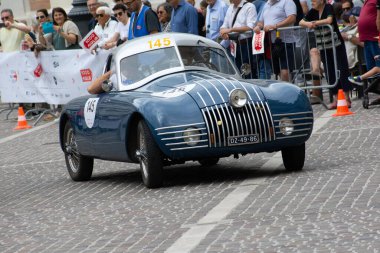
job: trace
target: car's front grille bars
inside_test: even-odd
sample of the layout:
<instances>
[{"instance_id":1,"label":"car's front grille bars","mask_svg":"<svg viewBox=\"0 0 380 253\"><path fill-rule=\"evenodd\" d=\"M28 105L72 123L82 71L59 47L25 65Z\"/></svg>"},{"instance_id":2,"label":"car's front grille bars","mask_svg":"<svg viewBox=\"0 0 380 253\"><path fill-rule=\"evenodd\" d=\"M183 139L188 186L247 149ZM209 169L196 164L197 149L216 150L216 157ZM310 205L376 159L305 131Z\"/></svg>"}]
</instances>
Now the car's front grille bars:
<instances>
[{"instance_id":1,"label":"car's front grille bars","mask_svg":"<svg viewBox=\"0 0 380 253\"><path fill-rule=\"evenodd\" d=\"M208 147L208 142L207 138L202 140L202 136L208 135L205 132L206 128L204 123L194 123L192 124L180 125L164 127L159 128L155 129L157 131L157 135L165 144L171 151L182 150L201 148ZM198 134L187 135L187 137L201 137L201 140L194 142L192 146L187 144L190 142L184 142L184 133L194 131L190 128L195 128L202 133Z\"/></svg>"},{"instance_id":2,"label":"car's front grille bars","mask_svg":"<svg viewBox=\"0 0 380 253\"><path fill-rule=\"evenodd\" d=\"M274 121L275 125L275 132L278 140L279 139L286 139L291 138L304 137L309 135L312 129L313 123L313 112L311 111L307 111L305 112L292 113L280 114L273 114ZM286 118L287 118L293 121L293 123L294 124L288 125L294 127L294 130L291 135L285 135L281 132L279 124L280 120Z\"/></svg>"},{"instance_id":3,"label":"car's front grille bars","mask_svg":"<svg viewBox=\"0 0 380 253\"><path fill-rule=\"evenodd\" d=\"M267 103L262 101L255 102L251 101L243 107L238 109L234 108L227 103L225 103L208 107L202 109L202 113L205 120L209 139L209 147L223 147L228 146L228 137L252 135L257 135L259 139L259 142L266 142L275 140L274 129L274 125L270 111Z\"/></svg>"}]
</instances>

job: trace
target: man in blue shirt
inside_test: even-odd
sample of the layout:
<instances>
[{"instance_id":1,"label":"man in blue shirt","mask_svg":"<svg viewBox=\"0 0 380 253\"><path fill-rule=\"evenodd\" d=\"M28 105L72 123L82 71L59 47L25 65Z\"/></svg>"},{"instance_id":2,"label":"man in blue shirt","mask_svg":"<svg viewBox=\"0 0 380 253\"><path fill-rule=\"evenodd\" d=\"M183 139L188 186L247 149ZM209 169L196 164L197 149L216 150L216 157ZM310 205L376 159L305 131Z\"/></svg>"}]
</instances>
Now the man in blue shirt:
<instances>
[{"instance_id":1,"label":"man in blue shirt","mask_svg":"<svg viewBox=\"0 0 380 253\"><path fill-rule=\"evenodd\" d=\"M198 15L196 9L191 5L184 0L169 0L169 2L173 7L173 9L171 19L171 28L172 32L189 33L196 35L198 35Z\"/></svg>"},{"instance_id":2,"label":"man in blue shirt","mask_svg":"<svg viewBox=\"0 0 380 253\"><path fill-rule=\"evenodd\" d=\"M220 34L220 28L223 24L226 14L228 7L228 5L223 1L225 0L206 0L206 1L208 5L206 15L206 37L215 41L219 38Z\"/></svg>"}]
</instances>

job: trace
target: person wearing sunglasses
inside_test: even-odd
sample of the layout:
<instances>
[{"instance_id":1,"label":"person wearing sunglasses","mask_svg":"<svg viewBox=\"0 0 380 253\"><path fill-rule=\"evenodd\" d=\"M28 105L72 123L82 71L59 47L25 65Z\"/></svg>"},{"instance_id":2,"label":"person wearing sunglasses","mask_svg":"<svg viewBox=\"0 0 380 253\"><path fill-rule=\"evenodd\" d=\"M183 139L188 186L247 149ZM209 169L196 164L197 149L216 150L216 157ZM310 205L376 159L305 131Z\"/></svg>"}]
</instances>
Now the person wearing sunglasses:
<instances>
[{"instance_id":1,"label":"person wearing sunglasses","mask_svg":"<svg viewBox=\"0 0 380 253\"><path fill-rule=\"evenodd\" d=\"M163 3L157 6L157 13L158 17L161 27L161 31L164 32L171 32L171 27L170 23L172 10L172 6L167 3Z\"/></svg>"},{"instance_id":2,"label":"person wearing sunglasses","mask_svg":"<svg viewBox=\"0 0 380 253\"><path fill-rule=\"evenodd\" d=\"M13 11L10 9L3 9L1 12L1 21L4 23L4 27L0 29L0 41L2 52L11 52L20 50L20 46L25 35L31 31L31 28L22 23L18 22L14 20Z\"/></svg>"},{"instance_id":3,"label":"person wearing sunglasses","mask_svg":"<svg viewBox=\"0 0 380 253\"><path fill-rule=\"evenodd\" d=\"M111 39L108 40L103 47L105 49L109 49L119 45L123 43L127 40L128 36L129 28L129 18L127 14L127 9L125 5L123 4L116 4L113 8L114 14L118 21L115 32Z\"/></svg>"},{"instance_id":4,"label":"person wearing sunglasses","mask_svg":"<svg viewBox=\"0 0 380 253\"><path fill-rule=\"evenodd\" d=\"M98 47L103 48L105 45L114 35L116 33L117 21L111 19L112 13L113 15L111 8L110 8L106 6L100 6L96 11L96 18L98 22L94 29L94 30L101 38L99 44L98 42Z\"/></svg>"}]
</instances>

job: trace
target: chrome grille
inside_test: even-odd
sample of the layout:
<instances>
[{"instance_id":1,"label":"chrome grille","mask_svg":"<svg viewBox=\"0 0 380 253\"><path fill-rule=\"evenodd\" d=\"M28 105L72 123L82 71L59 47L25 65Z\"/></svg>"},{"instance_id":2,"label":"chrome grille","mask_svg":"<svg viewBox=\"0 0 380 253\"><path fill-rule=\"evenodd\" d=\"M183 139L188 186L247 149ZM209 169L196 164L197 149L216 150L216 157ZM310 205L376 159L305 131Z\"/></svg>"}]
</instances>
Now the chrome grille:
<instances>
[{"instance_id":1,"label":"chrome grille","mask_svg":"<svg viewBox=\"0 0 380 253\"><path fill-rule=\"evenodd\" d=\"M258 134L259 140L261 142L267 142L275 139L274 132L274 125L270 111L267 103L261 101L255 102L251 101L242 108L236 110L227 103L210 106L202 109L202 113L205 120L207 130L209 139L209 147L223 147L228 146L227 141L227 137L237 136Z\"/></svg>"},{"instance_id":2,"label":"chrome grille","mask_svg":"<svg viewBox=\"0 0 380 253\"><path fill-rule=\"evenodd\" d=\"M180 150L192 149L208 147L208 139L203 136L207 136L205 123L192 123L194 124L179 125L156 128L157 135L165 145L173 151ZM190 127L193 127L198 129L202 133L198 134L189 136L189 137L194 136L200 136L201 140L197 142L197 144L193 146L189 146L186 142L184 142L183 134L190 130L185 130Z\"/></svg>"},{"instance_id":3,"label":"chrome grille","mask_svg":"<svg viewBox=\"0 0 380 253\"><path fill-rule=\"evenodd\" d=\"M304 137L310 134L311 130L312 130L313 120L313 112L311 111L307 111L305 112L292 113L282 114L273 114L274 121L275 127L276 138L279 139L295 138L300 137ZM292 134L288 136L283 135L280 130L279 123L281 118L288 118L294 122L295 123L291 126L294 126L294 130Z\"/></svg>"}]
</instances>

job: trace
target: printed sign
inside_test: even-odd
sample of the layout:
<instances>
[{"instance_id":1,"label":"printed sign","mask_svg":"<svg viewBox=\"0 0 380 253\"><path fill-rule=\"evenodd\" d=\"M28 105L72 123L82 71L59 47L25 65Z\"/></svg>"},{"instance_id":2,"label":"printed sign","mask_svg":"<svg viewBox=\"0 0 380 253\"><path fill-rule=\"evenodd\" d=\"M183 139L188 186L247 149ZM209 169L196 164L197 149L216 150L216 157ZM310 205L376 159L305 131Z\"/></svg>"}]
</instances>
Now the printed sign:
<instances>
[{"instance_id":1,"label":"printed sign","mask_svg":"<svg viewBox=\"0 0 380 253\"><path fill-rule=\"evenodd\" d=\"M252 43L253 55L258 54L263 54L264 52L264 43L265 33L264 31L260 31L260 33L254 33Z\"/></svg>"},{"instance_id":2,"label":"printed sign","mask_svg":"<svg viewBox=\"0 0 380 253\"><path fill-rule=\"evenodd\" d=\"M91 30L82 40L79 44L83 49L90 50L94 49L98 43L99 43L101 38L100 37L94 30Z\"/></svg>"},{"instance_id":3,"label":"printed sign","mask_svg":"<svg viewBox=\"0 0 380 253\"><path fill-rule=\"evenodd\" d=\"M232 56L235 57L236 57L237 42L236 44L236 42L231 40L230 43L230 51Z\"/></svg>"},{"instance_id":4,"label":"printed sign","mask_svg":"<svg viewBox=\"0 0 380 253\"><path fill-rule=\"evenodd\" d=\"M34 72L34 76L36 77L40 77L42 73L43 69L42 70L42 65L39 63L35 69Z\"/></svg>"},{"instance_id":5,"label":"printed sign","mask_svg":"<svg viewBox=\"0 0 380 253\"><path fill-rule=\"evenodd\" d=\"M84 82L91 82L92 80L92 73L91 69L81 69L80 71L83 83Z\"/></svg>"},{"instance_id":6,"label":"printed sign","mask_svg":"<svg viewBox=\"0 0 380 253\"><path fill-rule=\"evenodd\" d=\"M85 122L88 127L88 128L92 128L94 123L96 112L97 105L99 98L89 98L86 103L84 109L84 114Z\"/></svg>"},{"instance_id":7,"label":"printed sign","mask_svg":"<svg viewBox=\"0 0 380 253\"><path fill-rule=\"evenodd\" d=\"M166 47L174 46L175 44L174 40L170 40L172 39L169 37L161 37L163 38L159 38L152 40L148 40L147 43L147 49L156 49Z\"/></svg>"}]
</instances>

